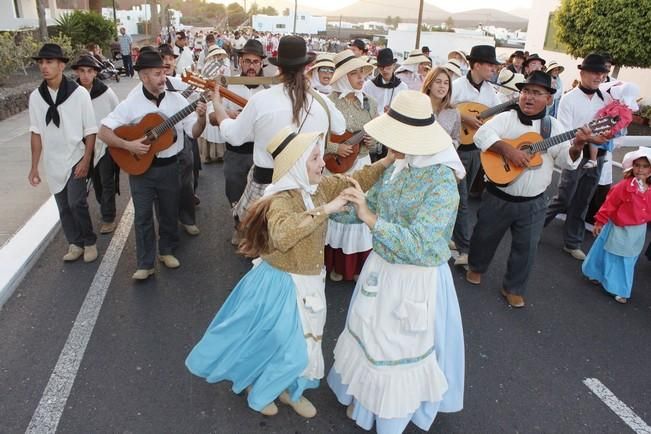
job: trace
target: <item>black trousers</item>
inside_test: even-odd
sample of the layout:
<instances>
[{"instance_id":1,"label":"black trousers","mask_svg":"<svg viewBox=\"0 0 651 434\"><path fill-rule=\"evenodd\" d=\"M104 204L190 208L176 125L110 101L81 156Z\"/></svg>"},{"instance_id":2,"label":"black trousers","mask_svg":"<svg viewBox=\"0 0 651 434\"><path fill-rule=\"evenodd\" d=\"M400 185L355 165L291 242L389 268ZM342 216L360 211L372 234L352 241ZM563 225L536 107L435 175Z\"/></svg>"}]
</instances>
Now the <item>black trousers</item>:
<instances>
[{"instance_id":1,"label":"black trousers","mask_svg":"<svg viewBox=\"0 0 651 434\"><path fill-rule=\"evenodd\" d=\"M87 178L74 178L74 166L72 172L68 180L64 189L54 195L58 207L61 224L65 237L69 244L73 244L81 247L95 245L97 237L93 230L92 223L88 209L87 198L88 193L87 186Z\"/></svg>"},{"instance_id":2,"label":"black trousers","mask_svg":"<svg viewBox=\"0 0 651 434\"><path fill-rule=\"evenodd\" d=\"M96 199L100 206L101 213L103 222L108 223L114 222L116 215L116 204L115 197L119 187L119 168L115 163L107 150L98 163L93 172L93 183Z\"/></svg>"},{"instance_id":3,"label":"black trousers","mask_svg":"<svg viewBox=\"0 0 651 434\"><path fill-rule=\"evenodd\" d=\"M184 146L182 151L178 154L179 162L178 166L179 192L179 219L183 225L192 225L196 224L195 216L196 217L194 197L195 188L194 184L196 183L195 179L194 170L195 165L193 147L193 140L184 134Z\"/></svg>"}]
</instances>

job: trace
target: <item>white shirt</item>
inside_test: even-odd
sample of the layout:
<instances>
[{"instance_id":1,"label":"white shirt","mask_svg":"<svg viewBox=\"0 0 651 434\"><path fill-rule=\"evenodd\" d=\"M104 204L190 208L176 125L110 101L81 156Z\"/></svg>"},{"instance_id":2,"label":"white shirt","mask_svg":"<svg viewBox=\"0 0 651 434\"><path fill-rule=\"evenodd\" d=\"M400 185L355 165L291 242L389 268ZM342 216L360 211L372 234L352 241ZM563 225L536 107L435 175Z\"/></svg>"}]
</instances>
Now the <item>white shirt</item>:
<instances>
[{"instance_id":1,"label":"white shirt","mask_svg":"<svg viewBox=\"0 0 651 434\"><path fill-rule=\"evenodd\" d=\"M577 87L562 96L558 107L557 118L567 130L581 127L594 119L597 112L606 104L596 93L590 97Z\"/></svg>"},{"instance_id":2,"label":"white shirt","mask_svg":"<svg viewBox=\"0 0 651 434\"><path fill-rule=\"evenodd\" d=\"M391 101L402 91L408 89L407 83L401 82L396 88L382 88L375 85L372 80L367 80L364 84L362 91L374 99L377 103L377 111L379 116L385 112L385 107L390 106ZM386 83L383 78L381 82Z\"/></svg>"},{"instance_id":3,"label":"white shirt","mask_svg":"<svg viewBox=\"0 0 651 434\"><path fill-rule=\"evenodd\" d=\"M165 95L158 108L154 102L146 98L143 92L142 84L138 84L130 93L125 100L120 103L108 116L100 122L111 130L123 125L136 123L147 114L157 112L169 118L188 105L187 101L178 93L165 91ZM183 148L184 143L183 134L184 130L192 138L192 128L197 119L196 111L192 113L174 126L176 130L176 141L168 148L156 154L158 158L168 158L177 155Z\"/></svg>"},{"instance_id":4,"label":"white shirt","mask_svg":"<svg viewBox=\"0 0 651 434\"><path fill-rule=\"evenodd\" d=\"M193 64L193 58L192 51L189 47L185 47L181 52L177 45L173 45L173 51L178 57L176 61L176 74L181 75L187 68L191 68Z\"/></svg>"},{"instance_id":5,"label":"white shirt","mask_svg":"<svg viewBox=\"0 0 651 434\"><path fill-rule=\"evenodd\" d=\"M241 50L244 46L247 41L247 39L241 36L237 39L233 38L231 43L233 48L236 50Z\"/></svg>"},{"instance_id":6,"label":"white shirt","mask_svg":"<svg viewBox=\"0 0 651 434\"><path fill-rule=\"evenodd\" d=\"M455 106L460 103L465 102L474 102L482 104L488 107L492 107L501 103L501 102L492 85L488 81L484 81L479 91L472 85L466 76L462 76L452 82L452 87L451 104Z\"/></svg>"},{"instance_id":7,"label":"white shirt","mask_svg":"<svg viewBox=\"0 0 651 434\"><path fill-rule=\"evenodd\" d=\"M293 124L292 107L291 101L282 84L279 84L253 95L246 106L236 119L225 119L220 125L220 129L223 139L234 146L239 146L248 141L254 140L254 164L263 168L273 168L273 157L266 151L267 146L278 131L287 126L291 126L297 130L302 122L303 124L301 132L320 132L325 134L328 129L328 116L321 104L310 95L307 95L307 104L309 108L309 114L301 113L299 125ZM336 134L344 134L346 125L344 117L329 99L322 97L330 112L331 131ZM325 146L324 139L319 140L323 153Z\"/></svg>"},{"instance_id":8,"label":"white shirt","mask_svg":"<svg viewBox=\"0 0 651 434\"><path fill-rule=\"evenodd\" d=\"M32 92L29 100L30 132L40 135L43 151L43 163L50 193L57 194L64 189L72 172L72 168L81 160L85 152L84 137L97 133L98 129L89 93L82 86L78 86L66 100L63 104L59 105L57 109L60 117L60 124L57 129L52 120L47 126L45 119L49 106L43 99L37 89ZM56 101L57 91L48 88L53 101Z\"/></svg>"},{"instance_id":9,"label":"white shirt","mask_svg":"<svg viewBox=\"0 0 651 434\"><path fill-rule=\"evenodd\" d=\"M562 169L574 170L578 167L581 158L573 162L569 154L570 142L564 142L550 148L542 154L542 165L536 168L526 170L512 183L505 187L497 187L509 195L523 197L534 197L544 192L551 182L555 162ZM531 126L524 125L519 121L516 110L510 111L498 114L479 128L474 137L476 146L483 151L488 149L499 140L508 139L514 139L528 132L534 132L540 135L540 120L534 120ZM551 137L565 132L561 123L555 119L551 118L552 126Z\"/></svg>"},{"instance_id":10,"label":"white shirt","mask_svg":"<svg viewBox=\"0 0 651 434\"><path fill-rule=\"evenodd\" d=\"M250 89L244 85L229 85L228 90L248 100L255 94L265 90L264 86L260 86ZM208 122L202 136L207 140L214 143L224 143L225 141L221 134L218 126L214 126L209 123ZM224 98L224 106L226 110L242 111L242 107ZM214 111L213 104L207 104L207 116ZM252 141L252 137L251 139L244 141Z\"/></svg>"},{"instance_id":11,"label":"white shirt","mask_svg":"<svg viewBox=\"0 0 651 434\"><path fill-rule=\"evenodd\" d=\"M101 120L103 119L111 113L119 103L119 99L115 93L110 87L103 94L91 100L98 129L101 125ZM106 153L107 145L96 137L94 152L94 166L97 166L98 162L104 155Z\"/></svg>"}]
</instances>

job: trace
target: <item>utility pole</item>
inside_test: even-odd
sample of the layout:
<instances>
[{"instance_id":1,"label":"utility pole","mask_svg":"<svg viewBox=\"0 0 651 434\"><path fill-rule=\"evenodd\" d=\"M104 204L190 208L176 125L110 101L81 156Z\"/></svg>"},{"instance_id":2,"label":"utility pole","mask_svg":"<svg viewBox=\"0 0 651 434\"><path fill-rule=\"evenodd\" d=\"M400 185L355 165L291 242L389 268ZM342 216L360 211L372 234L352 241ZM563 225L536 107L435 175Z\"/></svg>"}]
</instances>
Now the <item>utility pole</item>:
<instances>
[{"instance_id":1,"label":"utility pole","mask_svg":"<svg viewBox=\"0 0 651 434\"><path fill-rule=\"evenodd\" d=\"M417 27L415 47L415 49L418 49L420 45L420 37L421 33L422 19L424 4L424 0L419 0L419 9Z\"/></svg>"},{"instance_id":2,"label":"utility pole","mask_svg":"<svg viewBox=\"0 0 651 434\"><path fill-rule=\"evenodd\" d=\"M115 1L116 0L112 0L113 17L114 21L114 25L118 26L117 25L116 10Z\"/></svg>"},{"instance_id":3,"label":"utility pole","mask_svg":"<svg viewBox=\"0 0 651 434\"><path fill-rule=\"evenodd\" d=\"M341 29L342 23L342 15L340 15L339 25L337 37L338 41L340 38Z\"/></svg>"},{"instance_id":4,"label":"utility pole","mask_svg":"<svg viewBox=\"0 0 651 434\"><path fill-rule=\"evenodd\" d=\"M297 16L297 0L295 0L294 18L293 27L293 32L294 36L296 34Z\"/></svg>"}]
</instances>

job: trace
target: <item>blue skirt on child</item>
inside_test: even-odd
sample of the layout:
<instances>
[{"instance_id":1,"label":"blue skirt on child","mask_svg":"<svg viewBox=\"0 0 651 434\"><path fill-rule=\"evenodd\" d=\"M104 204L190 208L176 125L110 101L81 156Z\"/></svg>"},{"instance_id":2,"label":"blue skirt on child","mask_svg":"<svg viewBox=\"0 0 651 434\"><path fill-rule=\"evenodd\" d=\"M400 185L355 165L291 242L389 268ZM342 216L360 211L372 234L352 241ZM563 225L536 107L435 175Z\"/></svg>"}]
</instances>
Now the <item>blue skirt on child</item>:
<instances>
[{"instance_id":1,"label":"blue skirt on child","mask_svg":"<svg viewBox=\"0 0 651 434\"><path fill-rule=\"evenodd\" d=\"M611 294L625 298L630 298L633 282L635 265L639 256L639 250L635 256L623 256L611 253L607 249L608 240L613 230L614 226L612 222L608 222L604 227L594 242L582 266L583 274L590 279L599 281L604 288Z\"/></svg>"},{"instance_id":2,"label":"blue skirt on child","mask_svg":"<svg viewBox=\"0 0 651 434\"><path fill-rule=\"evenodd\" d=\"M297 400L305 389L318 387L319 381L300 377L308 364L308 354L297 304L295 284L289 274L262 261L241 279L218 312L203 336L186 359L186 366L193 374L205 378L208 383L216 383L225 380L232 381L232 391L237 394L252 385L248 397L248 406L259 412L287 389L292 400Z\"/></svg>"}]
</instances>

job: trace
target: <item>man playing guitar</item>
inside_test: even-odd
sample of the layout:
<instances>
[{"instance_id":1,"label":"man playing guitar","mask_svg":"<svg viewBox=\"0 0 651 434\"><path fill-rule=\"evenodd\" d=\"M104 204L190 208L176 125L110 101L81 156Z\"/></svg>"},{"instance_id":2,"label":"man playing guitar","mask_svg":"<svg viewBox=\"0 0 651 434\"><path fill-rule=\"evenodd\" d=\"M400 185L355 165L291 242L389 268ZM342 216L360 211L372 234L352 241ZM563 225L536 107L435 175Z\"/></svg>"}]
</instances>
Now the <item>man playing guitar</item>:
<instances>
[{"instance_id":1,"label":"man playing guitar","mask_svg":"<svg viewBox=\"0 0 651 434\"><path fill-rule=\"evenodd\" d=\"M583 146L591 136L590 130L584 127L577 131L576 136L571 142L565 142L552 146L542 156L542 164L535 170L525 170L521 176L506 187L488 183L478 214L478 220L471 237L469 255L469 269L465 278L472 284L480 284L482 274L486 272L506 231L511 230L512 240L507 269L501 288L501 293L511 307L524 307L523 295L532 267L545 218L546 204L544 193L552 180L554 164L569 170L574 170L578 167ZM519 167L529 166L530 154L506 144L503 140L516 138L528 132L543 132L543 136L560 134L563 126L556 119L546 116L546 107L551 103L553 94L556 90L551 86L551 77L540 71L535 71L525 82L516 85L521 90L518 104L515 109L497 115L478 130L475 136L476 145L483 151L491 151L501 155L513 165ZM541 125L548 130L546 135Z\"/></svg>"},{"instance_id":2,"label":"man playing guitar","mask_svg":"<svg viewBox=\"0 0 651 434\"><path fill-rule=\"evenodd\" d=\"M175 125L175 141L170 147L159 152L150 166L142 175L129 175L130 188L134 206L137 261L137 270L132 277L137 280L144 280L155 273L156 239L153 218L153 201L158 200L159 242L159 259L167 268L178 268L180 263L173 253L179 242L178 226L179 206L178 154L183 149L184 131L194 139L201 134L206 124L206 103L199 102L194 113ZM179 108L187 105L186 100L178 93L166 91L165 65L159 53L151 47L144 46L134 68L138 73L141 83L102 122L99 137L110 147L122 148L136 155L145 155L150 149L144 130L141 139L128 141L121 138L113 132L117 127L135 122L148 113L159 112L171 118Z\"/></svg>"}]
</instances>

